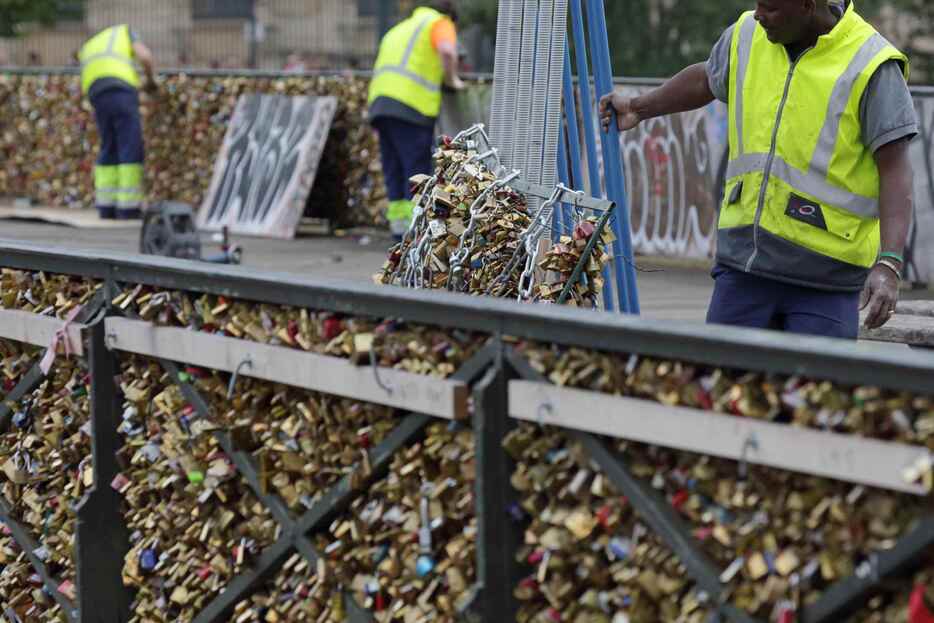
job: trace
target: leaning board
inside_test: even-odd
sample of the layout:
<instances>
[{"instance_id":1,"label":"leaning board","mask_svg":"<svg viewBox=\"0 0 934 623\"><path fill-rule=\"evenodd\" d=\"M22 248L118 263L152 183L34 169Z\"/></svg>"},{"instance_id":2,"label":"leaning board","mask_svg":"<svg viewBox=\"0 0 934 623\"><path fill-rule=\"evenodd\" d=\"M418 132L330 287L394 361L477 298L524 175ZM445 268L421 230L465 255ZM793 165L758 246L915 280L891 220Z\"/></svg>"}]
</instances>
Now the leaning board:
<instances>
[{"instance_id":1,"label":"leaning board","mask_svg":"<svg viewBox=\"0 0 934 623\"><path fill-rule=\"evenodd\" d=\"M226 226L234 233L293 239L314 182L337 106L337 98L249 94L240 97L216 162L212 182L202 204L197 220L198 229L217 231Z\"/></svg>"}]
</instances>

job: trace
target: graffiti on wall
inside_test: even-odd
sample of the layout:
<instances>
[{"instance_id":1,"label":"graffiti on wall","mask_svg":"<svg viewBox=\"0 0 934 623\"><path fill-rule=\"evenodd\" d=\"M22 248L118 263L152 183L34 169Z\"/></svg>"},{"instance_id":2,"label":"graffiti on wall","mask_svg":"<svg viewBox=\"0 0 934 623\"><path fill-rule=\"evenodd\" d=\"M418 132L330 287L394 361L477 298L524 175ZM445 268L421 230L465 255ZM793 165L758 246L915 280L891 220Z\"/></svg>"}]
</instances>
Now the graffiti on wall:
<instances>
[{"instance_id":1,"label":"graffiti on wall","mask_svg":"<svg viewBox=\"0 0 934 623\"><path fill-rule=\"evenodd\" d=\"M685 114L649 120L634 130L620 135L630 204L634 250L639 254L702 258L712 256L715 248L717 210L717 189L724 173L724 160L727 148L727 114L725 105L715 103L703 109ZM624 88L631 96L643 89Z\"/></svg>"}]
</instances>

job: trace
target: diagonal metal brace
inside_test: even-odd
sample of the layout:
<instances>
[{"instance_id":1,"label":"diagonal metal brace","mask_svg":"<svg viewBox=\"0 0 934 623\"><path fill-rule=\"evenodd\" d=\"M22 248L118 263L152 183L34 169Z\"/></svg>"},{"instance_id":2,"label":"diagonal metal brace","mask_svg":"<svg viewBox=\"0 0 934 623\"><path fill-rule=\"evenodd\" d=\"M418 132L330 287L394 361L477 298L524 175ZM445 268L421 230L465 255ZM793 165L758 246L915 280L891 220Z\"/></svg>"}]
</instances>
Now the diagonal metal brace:
<instances>
[{"instance_id":1,"label":"diagonal metal brace","mask_svg":"<svg viewBox=\"0 0 934 623\"><path fill-rule=\"evenodd\" d=\"M236 449L227 431L218 431L214 435L225 452L249 484L254 493L269 510L284 531L279 540L262 553L256 566L233 579L225 590L200 613L194 623L213 623L226 617L241 599L277 571L295 549L312 565L316 565L320 555L305 535L347 507L359 491L352 488L350 475L346 476L297 521L293 521L288 509L279 496L263 493L252 457ZM395 452L415 439L432 420L430 416L414 414L408 416L385 440L370 452L370 463L373 469L366 482L372 482L386 471ZM161 366L179 387L186 399L203 418L210 419L210 408L193 386L181 381L177 364L166 360L158 360ZM493 353L493 345L488 345L462 366L461 370L452 377L457 380L470 381L483 370ZM372 615L358 604L351 594L345 592L343 598L345 608L352 623L373 621Z\"/></svg>"},{"instance_id":2,"label":"diagonal metal brace","mask_svg":"<svg viewBox=\"0 0 934 623\"><path fill-rule=\"evenodd\" d=\"M917 561L920 555L934 547L934 516L927 516L908 534L899 541L893 549L873 555L869 573L856 574L838 582L825 591L817 601L804 609L800 619L801 623L827 623L844 620L852 613L856 611L886 579L899 574L910 568L913 561Z\"/></svg>"},{"instance_id":3,"label":"diagonal metal brace","mask_svg":"<svg viewBox=\"0 0 934 623\"><path fill-rule=\"evenodd\" d=\"M251 456L236 448L228 431L214 431L214 436L226 454L249 485L252 491L270 512L283 531L283 536L280 541L284 540L289 544L284 555L288 555L296 548L311 565L316 565L320 557L313 545L303 534L294 532L295 524L286 505L280 496L264 492L258 476L258 471ZM210 420L212 412L201 395L191 384L181 381L177 364L166 360L159 360L160 364L178 386L187 400L201 417ZM365 612L348 593L343 598L349 612L353 613L352 621L369 621L373 619L367 615L364 619ZM206 608L195 621L213 621L217 618L202 618L210 614ZM268 573L274 573L279 564L267 569ZM231 594L235 600L241 599L243 594ZM222 593L221 598L228 593L229 589ZM279 562L276 557L272 562ZM236 606L235 602L228 607ZM229 612L225 606L225 614ZM261 573L258 578L263 579Z\"/></svg>"},{"instance_id":4,"label":"diagonal metal brace","mask_svg":"<svg viewBox=\"0 0 934 623\"><path fill-rule=\"evenodd\" d=\"M683 522L675 513L667 501L649 488L631 473L626 465L606 447L603 442L591 434L567 430L566 434L581 444L588 454L600 467L613 484L627 497L644 521L674 552L698 586L717 602L724 600L727 594L719 579L719 574L713 564L701 550ZM547 383L548 379L532 368L528 361L510 348L505 357L520 376L528 380ZM734 623L756 623L755 619L732 605L720 603L715 605L718 612Z\"/></svg>"}]
</instances>

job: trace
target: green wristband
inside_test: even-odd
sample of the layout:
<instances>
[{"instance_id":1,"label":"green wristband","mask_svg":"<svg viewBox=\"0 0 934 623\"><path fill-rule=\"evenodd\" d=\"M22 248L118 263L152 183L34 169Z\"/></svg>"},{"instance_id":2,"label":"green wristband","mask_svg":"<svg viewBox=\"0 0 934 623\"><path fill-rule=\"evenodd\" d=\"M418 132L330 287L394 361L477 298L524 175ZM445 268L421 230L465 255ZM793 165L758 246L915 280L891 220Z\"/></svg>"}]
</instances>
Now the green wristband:
<instances>
[{"instance_id":1,"label":"green wristband","mask_svg":"<svg viewBox=\"0 0 934 623\"><path fill-rule=\"evenodd\" d=\"M884 252L880 254L880 258L889 258L894 260L898 262L903 265L904 264L904 260L903 256L897 253L893 252Z\"/></svg>"}]
</instances>

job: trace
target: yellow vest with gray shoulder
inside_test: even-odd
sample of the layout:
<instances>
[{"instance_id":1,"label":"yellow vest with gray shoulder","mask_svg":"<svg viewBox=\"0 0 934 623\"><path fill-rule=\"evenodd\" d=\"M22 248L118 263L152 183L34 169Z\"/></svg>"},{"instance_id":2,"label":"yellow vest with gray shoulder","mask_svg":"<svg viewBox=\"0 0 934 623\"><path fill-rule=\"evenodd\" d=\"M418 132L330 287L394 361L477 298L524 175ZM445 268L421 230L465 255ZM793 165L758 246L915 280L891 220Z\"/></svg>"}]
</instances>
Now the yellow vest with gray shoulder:
<instances>
[{"instance_id":1,"label":"yellow vest with gray shoulder","mask_svg":"<svg viewBox=\"0 0 934 623\"><path fill-rule=\"evenodd\" d=\"M907 77L909 60L857 14L851 2L837 26L792 63L784 46L770 42L750 11L739 19L733 33L729 82L729 161L723 205L720 212L717 261L735 269L791 283L835 291L859 291L879 253L879 209L880 175L870 148L862 143L860 103L872 75L888 60L899 60Z\"/></svg>"},{"instance_id":2,"label":"yellow vest with gray shoulder","mask_svg":"<svg viewBox=\"0 0 934 623\"><path fill-rule=\"evenodd\" d=\"M387 97L397 100L427 117L434 118L439 116L442 100L441 86L444 74L443 66L440 56L432 44L432 28L439 20L446 19L443 14L431 8L422 7L415 10L411 16L390 30L382 40L374 69L374 74L370 84L368 101L371 105L378 97Z\"/></svg>"},{"instance_id":3,"label":"yellow vest with gray shoulder","mask_svg":"<svg viewBox=\"0 0 934 623\"><path fill-rule=\"evenodd\" d=\"M133 62L132 44L129 27L125 25L119 25L104 30L93 37L82 47L79 53L79 58L81 65L81 74L82 92L86 94L96 80L104 78L117 78L135 88L139 88L141 81Z\"/></svg>"}]
</instances>

